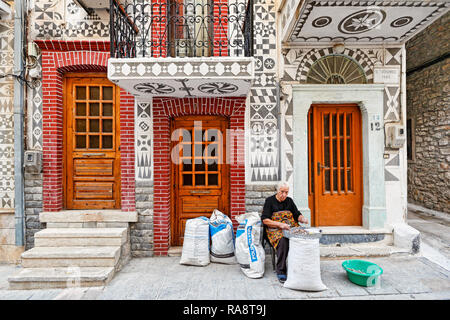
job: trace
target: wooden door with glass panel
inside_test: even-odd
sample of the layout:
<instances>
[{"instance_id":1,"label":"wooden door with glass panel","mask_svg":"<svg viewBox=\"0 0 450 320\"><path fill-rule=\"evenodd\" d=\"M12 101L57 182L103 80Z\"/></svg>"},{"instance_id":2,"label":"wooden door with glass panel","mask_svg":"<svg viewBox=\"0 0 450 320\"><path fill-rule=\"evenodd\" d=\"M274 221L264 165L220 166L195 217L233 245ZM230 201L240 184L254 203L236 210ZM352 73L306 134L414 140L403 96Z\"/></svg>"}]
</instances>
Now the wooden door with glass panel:
<instances>
[{"instance_id":1,"label":"wooden door with glass panel","mask_svg":"<svg viewBox=\"0 0 450 320\"><path fill-rule=\"evenodd\" d=\"M120 208L120 167L119 112L119 89L103 75L84 77L75 75L65 78L66 105L65 110L66 128L65 132L66 160L66 178L65 201L67 209L95 209Z\"/></svg>"},{"instance_id":2,"label":"wooden door with glass panel","mask_svg":"<svg viewBox=\"0 0 450 320\"><path fill-rule=\"evenodd\" d=\"M312 224L316 226L362 226L362 201L363 197L362 182L362 146L361 117L359 107L353 104L346 105L312 105L308 115L308 130L309 170L309 204L312 214Z\"/></svg>"},{"instance_id":3,"label":"wooden door with glass panel","mask_svg":"<svg viewBox=\"0 0 450 320\"><path fill-rule=\"evenodd\" d=\"M210 116L196 116L194 117L183 117L175 119L172 123L172 175L174 183L173 197L172 234L172 245L182 245L186 221L200 216L205 216L209 218L215 208L226 214L229 214L229 191L228 166L225 162L226 131L228 123L226 118ZM179 159L174 155L180 155Z\"/></svg>"}]
</instances>

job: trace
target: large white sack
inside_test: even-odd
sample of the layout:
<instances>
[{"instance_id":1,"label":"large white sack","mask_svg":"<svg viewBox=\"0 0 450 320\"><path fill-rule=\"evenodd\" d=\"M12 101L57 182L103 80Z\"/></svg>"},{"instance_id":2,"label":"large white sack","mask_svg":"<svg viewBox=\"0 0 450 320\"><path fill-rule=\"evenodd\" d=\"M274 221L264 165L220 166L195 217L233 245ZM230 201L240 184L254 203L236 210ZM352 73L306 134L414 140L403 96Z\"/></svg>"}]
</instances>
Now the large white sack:
<instances>
[{"instance_id":1,"label":"large white sack","mask_svg":"<svg viewBox=\"0 0 450 320\"><path fill-rule=\"evenodd\" d=\"M321 279L320 268L320 251L319 240L318 238L312 239L308 239L291 237L289 240L289 249L287 261L287 279L283 286L292 289L308 291L322 291L328 289L323 283Z\"/></svg>"},{"instance_id":2,"label":"large white sack","mask_svg":"<svg viewBox=\"0 0 450 320\"><path fill-rule=\"evenodd\" d=\"M239 223L236 233L236 247L235 251L237 260L244 274L250 278L259 278L263 277L264 273L265 252L261 244L262 230L261 226L262 226L260 214L256 212L251 212L236 217L236 219Z\"/></svg>"},{"instance_id":3,"label":"large white sack","mask_svg":"<svg viewBox=\"0 0 450 320\"><path fill-rule=\"evenodd\" d=\"M228 264L235 264L237 263L234 251L235 251L234 238L233 231L233 227L231 219L220 211L215 209L212 214L209 220L209 226L211 243L210 252L210 261L213 262Z\"/></svg>"},{"instance_id":4,"label":"large white sack","mask_svg":"<svg viewBox=\"0 0 450 320\"><path fill-rule=\"evenodd\" d=\"M210 263L209 246L209 219L205 217L199 217L194 219L190 219L186 221L184 239L180 264L192 265L201 266L205 266Z\"/></svg>"}]
</instances>

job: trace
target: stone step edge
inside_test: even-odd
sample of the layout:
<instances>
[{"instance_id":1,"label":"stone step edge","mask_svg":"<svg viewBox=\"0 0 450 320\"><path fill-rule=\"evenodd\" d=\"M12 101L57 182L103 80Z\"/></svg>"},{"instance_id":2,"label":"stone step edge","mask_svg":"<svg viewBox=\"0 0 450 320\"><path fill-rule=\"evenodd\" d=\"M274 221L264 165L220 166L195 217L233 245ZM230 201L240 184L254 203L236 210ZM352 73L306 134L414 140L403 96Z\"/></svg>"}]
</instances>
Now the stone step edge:
<instances>
[{"instance_id":1,"label":"stone step edge","mask_svg":"<svg viewBox=\"0 0 450 320\"><path fill-rule=\"evenodd\" d=\"M77 272L80 272L80 281L106 281L115 271L114 267L50 267L48 268L24 268L17 273L7 278L9 282L58 282L76 279ZM69 271L72 274L65 274Z\"/></svg>"},{"instance_id":2,"label":"stone step edge","mask_svg":"<svg viewBox=\"0 0 450 320\"><path fill-rule=\"evenodd\" d=\"M24 259L80 259L87 258L91 259L100 258L117 258L120 254L121 250L121 246L98 246L86 247L69 246L67 247L35 247L22 253L21 258ZM75 252L82 250L82 253Z\"/></svg>"},{"instance_id":3,"label":"stone step edge","mask_svg":"<svg viewBox=\"0 0 450 320\"><path fill-rule=\"evenodd\" d=\"M118 210L63 210L65 211L51 212L46 212L46 211L39 213L39 219L41 223L65 223L88 222L138 222L138 215L136 211L130 212L125 212Z\"/></svg>"},{"instance_id":4,"label":"stone step edge","mask_svg":"<svg viewBox=\"0 0 450 320\"><path fill-rule=\"evenodd\" d=\"M328 258L357 257L370 257L385 256L389 256L393 254L399 254L408 253L407 249L400 248L388 245L380 246L359 246L355 245L349 246L343 246L339 247L334 245L320 245L320 254L321 258ZM182 247L173 247L168 250L168 256L175 257L181 257L182 251Z\"/></svg>"},{"instance_id":5,"label":"stone step edge","mask_svg":"<svg viewBox=\"0 0 450 320\"><path fill-rule=\"evenodd\" d=\"M83 274L86 269L96 268L106 270L102 276L94 276L82 275L82 278L78 280L72 277L41 278L35 277L25 276L21 278L18 276L15 278L8 279L9 289L12 290L24 290L47 289L59 289L83 287L102 287L108 284L113 278L115 274L115 267L79 267ZM59 269L54 267L52 268L24 268L24 270L29 269L37 269L46 270L48 274L49 270ZM60 269L67 269L67 267L60 267Z\"/></svg>"},{"instance_id":6,"label":"stone step edge","mask_svg":"<svg viewBox=\"0 0 450 320\"><path fill-rule=\"evenodd\" d=\"M127 228L48 228L39 231L35 233L34 237L37 238L87 238L121 238L126 236Z\"/></svg>"},{"instance_id":7,"label":"stone step edge","mask_svg":"<svg viewBox=\"0 0 450 320\"><path fill-rule=\"evenodd\" d=\"M41 237L39 238L35 238L35 247L54 247L58 246L69 247L102 247L121 246L126 244L126 238L113 237L115 238L104 238L90 237L86 238L76 237L78 238L70 237L65 238L59 237Z\"/></svg>"}]
</instances>

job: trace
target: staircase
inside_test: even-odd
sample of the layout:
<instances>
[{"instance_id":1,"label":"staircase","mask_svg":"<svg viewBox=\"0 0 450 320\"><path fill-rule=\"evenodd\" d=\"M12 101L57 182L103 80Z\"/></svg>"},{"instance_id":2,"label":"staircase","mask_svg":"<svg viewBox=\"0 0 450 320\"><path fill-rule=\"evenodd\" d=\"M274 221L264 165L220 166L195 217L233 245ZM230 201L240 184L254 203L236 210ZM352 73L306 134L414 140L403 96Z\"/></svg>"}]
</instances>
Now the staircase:
<instances>
[{"instance_id":1,"label":"staircase","mask_svg":"<svg viewBox=\"0 0 450 320\"><path fill-rule=\"evenodd\" d=\"M76 287L105 286L130 258L130 247L128 223L136 221L137 217L136 213L121 212L116 210L88 210L82 211L74 210L52 213L41 213L40 217L41 221L47 223L47 228L35 234L35 247L26 251L21 255L23 268L16 274L8 278L10 289L42 289Z\"/></svg>"}]
</instances>

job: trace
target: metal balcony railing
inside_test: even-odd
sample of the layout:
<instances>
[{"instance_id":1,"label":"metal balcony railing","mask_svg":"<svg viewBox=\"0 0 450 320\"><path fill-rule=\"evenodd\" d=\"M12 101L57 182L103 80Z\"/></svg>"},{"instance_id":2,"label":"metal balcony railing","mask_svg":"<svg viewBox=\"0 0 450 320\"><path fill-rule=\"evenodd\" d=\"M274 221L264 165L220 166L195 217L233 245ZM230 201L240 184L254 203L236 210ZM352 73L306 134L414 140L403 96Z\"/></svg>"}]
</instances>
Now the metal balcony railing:
<instances>
[{"instance_id":1,"label":"metal balcony railing","mask_svg":"<svg viewBox=\"0 0 450 320\"><path fill-rule=\"evenodd\" d=\"M111 58L165 57L180 57L241 56L253 56L253 0L138 0L130 1L110 0L110 24Z\"/></svg>"}]
</instances>

